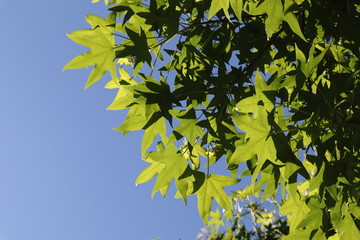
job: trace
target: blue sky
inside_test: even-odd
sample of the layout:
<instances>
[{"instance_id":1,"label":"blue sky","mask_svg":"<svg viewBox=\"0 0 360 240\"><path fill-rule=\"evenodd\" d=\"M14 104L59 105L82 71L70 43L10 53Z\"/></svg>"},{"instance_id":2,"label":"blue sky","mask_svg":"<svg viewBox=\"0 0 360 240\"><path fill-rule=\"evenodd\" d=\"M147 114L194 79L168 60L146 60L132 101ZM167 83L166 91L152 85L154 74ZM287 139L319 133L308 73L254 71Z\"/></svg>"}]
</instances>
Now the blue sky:
<instances>
[{"instance_id":1,"label":"blue sky","mask_svg":"<svg viewBox=\"0 0 360 240\"><path fill-rule=\"evenodd\" d=\"M0 71L1 75L0 102L1 109L0 130L0 240L113 240L117 239L144 240L160 237L165 240L182 239L194 239L203 225L197 212L195 199L190 197L189 206L184 206L182 200L172 198L174 191L165 199L158 195L152 200L150 196L153 182L135 187L135 180L140 171L148 165L140 159L141 132L130 134L124 137L111 129L119 125L125 113L104 111L115 95L113 91L104 89L105 80L84 91L83 87L90 69L61 71L64 64L86 49L72 42L65 34L81 28L89 28L84 18L86 14L106 15L103 3L92 4L90 0L36 1L21 0L15 1L0 0L1 35L0 40Z\"/></svg>"}]
</instances>

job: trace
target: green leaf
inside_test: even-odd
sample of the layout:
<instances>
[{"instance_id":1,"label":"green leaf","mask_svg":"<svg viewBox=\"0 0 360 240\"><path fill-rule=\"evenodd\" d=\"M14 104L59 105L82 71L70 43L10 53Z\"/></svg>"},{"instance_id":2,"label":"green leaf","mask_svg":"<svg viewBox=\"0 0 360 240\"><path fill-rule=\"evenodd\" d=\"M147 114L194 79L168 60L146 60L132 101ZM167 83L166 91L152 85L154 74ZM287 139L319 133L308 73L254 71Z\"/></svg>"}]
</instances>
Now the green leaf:
<instances>
[{"instance_id":1,"label":"green leaf","mask_svg":"<svg viewBox=\"0 0 360 240\"><path fill-rule=\"evenodd\" d=\"M242 21L242 12L243 4L243 0L230 0L230 3L231 7L233 10L236 16L239 20L240 21Z\"/></svg>"},{"instance_id":2,"label":"green leaf","mask_svg":"<svg viewBox=\"0 0 360 240\"><path fill-rule=\"evenodd\" d=\"M63 69L72 69L88 67L94 65L93 69L89 76L88 80L85 86L87 88L96 82L108 71L110 72L113 78L116 78L116 72L114 59L115 59L114 45L104 33L100 27L90 30L88 29L75 31L68 35L68 37L77 43L85 46L90 48L92 50L76 57L66 64Z\"/></svg>"},{"instance_id":3,"label":"green leaf","mask_svg":"<svg viewBox=\"0 0 360 240\"><path fill-rule=\"evenodd\" d=\"M148 45L147 37L143 29L140 29L139 33L135 32L129 28L125 28L127 33L130 38L131 41L126 43L122 45L122 49L117 50L116 55L117 58L122 58L126 57L131 56L135 58L135 67L142 65L145 61L150 67L151 65L151 58L150 49Z\"/></svg>"},{"instance_id":4,"label":"green leaf","mask_svg":"<svg viewBox=\"0 0 360 240\"><path fill-rule=\"evenodd\" d=\"M279 30L281 22L282 22L283 15L281 14L283 11L283 6L281 0L268 0L263 3L264 5L267 1L267 4L263 7L267 7L267 11L266 12L268 16L265 22L265 27L267 31L267 35L270 37L276 32Z\"/></svg>"},{"instance_id":5,"label":"green leaf","mask_svg":"<svg viewBox=\"0 0 360 240\"><path fill-rule=\"evenodd\" d=\"M276 163L277 158L276 153L276 149L272 137L270 136L271 132L271 127L268 122L267 117L267 113L264 109L260 108L256 119L246 115L238 116L232 116L232 118L235 123L237 127L246 132L246 138L250 139L245 143L241 143L237 145L235 151L231 157L228 165L236 165L246 161L252 158L256 154L258 157L258 163L259 169L264 164L266 160L270 160L271 162Z\"/></svg>"},{"instance_id":6,"label":"green leaf","mask_svg":"<svg viewBox=\"0 0 360 240\"><path fill-rule=\"evenodd\" d=\"M354 221L350 213L348 211L345 215L344 219L341 221L339 225L335 226L339 232L340 238L341 239L356 240L360 239L360 232L359 228L355 225Z\"/></svg>"},{"instance_id":7,"label":"green leaf","mask_svg":"<svg viewBox=\"0 0 360 240\"><path fill-rule=\"evenodd\" d=\"M314 70L322 60L324 57L328 49L329 48L325 48L321 53L316 56L312 55L315 53L310 51L309 60L307 61L305 56L303 52L296 46L295 47L297 63L300 67L301 71L303 72L306 77L310 76ZM314 48L316 44L317 43L313 42L312 48Z\"/></svg>"},{"instance_id":8,"label":"green leaf","mask_svg":"<svg viewBox=\"0 0 360 240\"><path fill-rule=\"evenodd\" d=\"M339 234L337 233L333 235L328 238L328 240L341 240Z\"/></svg>"},{"instance_id":9,"label":"green leaf","mask_svg":"<svg viewBox=\"0 0 360 240\"><path fill-rule=\"evenodd\" d=\"M296 231L298 226L303 219L309 214L310 210L304 201L299 201L291 197L290 197L285 200L284 204L280 207L280 213L285 214L290 214L292 215L288 215L288 220L290 227L290 233L297 232L302 232L300 231Z\"/></svg>"},{"instance_id":10,"label":"green leaf","mask_svg":"<svg viewBox=\"0 0 360 240\"><path fill-rule=\"evenodd\" d=\"M266 13L267 17L265 23L265 28L267 32L268 38L269 38L280 29L281 24L284 20L288 23L292 31L300 37L305 41L307 41L302 32L296 17L292 11L292 7L296 4L291 0L285 0L283 5L282 0L264 0L254 9L250 13L254 15L261 15Z\"/></svg>"},{"instance_id":11,"label":"green leaf","mask_svg":"<svg viewBox=\"0 0 360 240\"><path fill-rule=\"evenodd\" d=\"M183 174L176 180L176 186L178 190L178 191L175 196L175 197L180 198L180 197L183 198L185 204L187 204L187 196L191 194L194 190L194 181L195 183L194 171L189 167L187 167L187 168Z\"/></svg>"},{"instance_id":12,"label":"green leaf","mask_svg":"<svg viewBox=\"0 0 360 240\"><path fill-rule=\"evenodd\" d=\"M220 226L224 226L224 223L222 219L222 215L220 213L219 207L218 209L217 207L215 212L211 212L210 214L212 218L209 222L208 224L211 225L215 225L215 229L218 230Z\"/></svg>"},{"instance_id":13,"label":"green leaf","mask_svg":"<svg viewBox=\"0 0 360 240\"><path fill-rule=\"evenodd\" d=\"M300 240L307 240L311 239L312 229L308 228L306 229L295 231L291 231L290 234L283 237L284 240L295 240L293 239Z\"/></svg>"},{"instance_id":14,"label":"green leaf","mask_svg":"<svg viewBox=\"0 0 360 240\"><path fill-rule=\"evenodd\" d=\"M295 49L297 64L306 64L307 61L306 58L305 54L301 51L297 45L295 45Z\"/></svg>"},{"instance_id":15,"label":"green leaf","mask_svg":"<svg viewBox=\"0 0 360 240\"><path fill-rule=\"evenodd\" d=\"M130 78L130 77L127 73L123 68L119 68L121 75L120 80L119 82L115 81L116 80L111 80L107 83L105 87L111 89L115 88L119 88L118 92L113 101L107 108L107 110L120 110L129 108L132 104L136 103L138 100L134 95L134 89L138 83ZM127 81L130 85L125 85L123 84L120 86L120 81Z\"/></svg>"},{"instance_id":16,"label":"green leaf","mask_svg":"<svg viewBox=\"0 0 360 240\"><path fill-rule=\"evenodd\" d=\"M314 229L319 228L322 224L322 219L323 211L320 205L317 200L313 198L308 202L307 207L309 207L310 211L308 213L297 226L297 229L301 229L305 227L313 227Z\"/></svg>"},{"instance_id":17,"label":"green leaf","mask_svg":"<svg viewBox=\"0 0 360 240\"><path fill-rule=\"evenodd\" d=\"M331 239L326 237L326 233L325 233L319 228L316 232L312 237L312 239L321 240L326 240Z\"/></svg>"},{"instance_id":18,"label":"green leaf","mask_svg":"<svg viewBox=\"0 0 360 240\"><path fill-rule=\"evenodd\" d=\"M141 152L143 156L147 150L151 145L155 139L157 135L161 136L163 142L167 140L166 135L166 124L164 119L159 117L162 117L160 113L159 116L154 119L159 118L156 121L147 128L145 130L142 141L142 145Z\"/></svg>"},{"instance_id":19,"label":"green leaf","mask_svg":"<svg viewBox=\"0 0 360 240\"><path fill-rule=\"evenodd\" d=\"M103 18L96 15L90 14L86 16L86 21L91 25L92 29L99 28L104 34L110 42L114 45L115 45L114 32L115 31L116 15L115 13L110 13L105 20L104 18Z\"/></svg>"},{"instance_id":20,"label":"green leaf","mask_svg":"<svg viewBox=\"0 0 360 240\"><path fill-rule=\"evenodd\" d=\"M145 160L151 163L151 164L142 171L137 178L135 182L136 184L136 185L144 183L151 180L153 178L158 174L165 168L165 164L151 160L152 159L147 159Z\"/></svg>"},{"instance_id":21,"label":"green leaf","mask_svg":"<svg viewBox=\"0 0 360 240\"><path fill-rule=\"evenodd\" d=\"M204 180L200 188L194 193L197 195L198 203L198 210L201 217L204 222L207 224L210 213L212 204L212 200L215 199L218 204L224 209L230 211L232 210L232 207L230 199L226 193L223 188L227 186L230 186L238 183L240 180L231 177L220 175L213 174L207 175L203 173L199 173L200 177Z\"/></svg>"},{"instance_id":22,"label":"green leaf","mask_svg":"<svg viewBox=\"0 0 360 240\"><path fill-rule=\"evenodd\" d=\"M158 163L161 163L165 166L158 173L157 179L153 188L152 195L153 195L167 185L174 179L178 179L185 171L188 165L187 160L183 157L181 153L177 153L176 148L170 145L164 151L158 152L150 152L147 156L149 159Z\"/></svg>"},{"instance_id":23,"label":"green leaf","mask_svg":"<svg viewBox=\"0 0 360 240\"><path fill-rule=\"evenodd\" d=\"M260 3L256 8L252 9L251 10L250 14L253 15L260 15L267 14L267 17L265 21L265 28L267 32L268 38L270 38L273 34L279 30L283 17L283 5L281 0L265 0Z\"/></svg>"},{"instance_id":24,"label":"green leaf","mask_svg":"<svg viewBox=\"0 0 360 240\"><path fill-rule=\"evenodd\" d=\"M285 0L284 11L284 21L286 21L290 27L292 31L300 37L306 42L307 42L307 40L303 34L299 24L297 18L291 9L296 4L291 0Z\"/></svg>"},{"instance_id":25,"label":"green leaf","mask_svg":"<svg viewBox=\"0 0 360 240\"><path fill-rule=\"evenodd\" d=\"M261 75L259 71L257 71L255 77L255 95L245 98L238 102L236 105L237 110L241 112L248 113L257 113L259 107L264 109L269 112L271 112L274 108L275 97L274 97L272 84L269 86L265 80Z\"/></svg>"},{"instance_id":26,"label":"green leaf","mask_svg":"<svg viewBox=\"0 0 360 240\"><path fill-rule=\"evenodd\" d=\"M169 139L169 142L173 142L179 140L179 137L186 137L188 141L189 141L191 145L195 145L195 142L198 137L202 137L203 136L203 132L201 128L198 124L198 120L196 116L194 108L190 108L186 111L172 110L170 110L170 114L180 121L179 125L174 129Z\"/></svg>"},{"instance_id":27,"label":"green leaf","mask_svg":"<svg viewBox=\"0 0 360 240\"><path fill-rule=\"evenodd\" d=\"M145 107L140 105L136 105L138 106L130 109L127 115L126 120L118 127L113 129L116 131L122 131L124 132L123 136L124 135L129 131L134 131L139 130L143 128L147 122L149 118L145 115Z\"/></svg>"},{"instance_id":28,"label":"green leaf","mask_svg":"<svg viewBox=\"0 0 360 240\"><path fill-rule=\"evenodd\" d=\"M156 176L158 176L152 192L152 197L158 190L163 194L161 195L166 195L170 182L174 179L178 179L185 171L188 165L186 159L183 158L181 154L174 153L174 147L169 146L167 149L157 152L151 152L145 156L145 161L152 163L140 173L136 180L136 184L141 184L146 182L150 180Z\"/></svg>"},{"instance_id":29,"label":"green leaf","mask_svg":"<svg viewBox=\"0 0 360 240\"><path fill-rule=\"evenodd\" d=\"M229 0L212 0L208 15L208 19L210 19L218 12L219 12L222 8L224 12L227 19L230 19L229 12L228 13L229 5Z\"/></svg>"}]
</instances>

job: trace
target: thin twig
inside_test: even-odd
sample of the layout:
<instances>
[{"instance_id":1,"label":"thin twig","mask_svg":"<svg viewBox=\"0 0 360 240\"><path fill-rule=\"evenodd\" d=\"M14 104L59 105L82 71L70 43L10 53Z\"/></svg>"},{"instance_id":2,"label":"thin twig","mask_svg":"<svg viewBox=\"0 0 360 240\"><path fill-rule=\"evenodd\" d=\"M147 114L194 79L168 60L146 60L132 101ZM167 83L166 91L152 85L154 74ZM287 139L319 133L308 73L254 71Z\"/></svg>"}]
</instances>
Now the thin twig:
<instances>
[{"instance_id":1,"label":"thin twig","mask_svg":"<svg viewBox=\"0 0 360 240\"><path fill-rule=\"evenodd\" d=\"M208 24L214 23L229 22L232 20L238 20L238 21L240 20L236 17L232 17L228 19L227 18L215 20L209 20L204 22L194 23L190 25L193 26ZM242 19L247 19L257 17L261 17L266 15L267 14L255 15L247 14L242 16Z\"/></svg>"}]
</instances>

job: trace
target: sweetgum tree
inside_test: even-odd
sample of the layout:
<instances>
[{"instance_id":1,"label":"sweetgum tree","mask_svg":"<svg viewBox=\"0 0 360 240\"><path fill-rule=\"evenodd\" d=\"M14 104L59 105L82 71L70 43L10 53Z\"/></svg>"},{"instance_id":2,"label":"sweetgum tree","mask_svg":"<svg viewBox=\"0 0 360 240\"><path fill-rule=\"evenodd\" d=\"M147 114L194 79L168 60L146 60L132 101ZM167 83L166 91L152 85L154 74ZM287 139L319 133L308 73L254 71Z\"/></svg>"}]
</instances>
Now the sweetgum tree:
<instances>
[{"instance_id":1,"label":"sweetgum tree","mask_svg":"<svg viewBox=\"0 0 360 240\"><path fill-rule=\"evenodd\" d=\"M116 130L126 133L143 129L142 156L149 164L138 176L136 183L142 184L156 177L153 193L159 192L165 196L172 181L177 190L176 196L186 201L189 194L197 197L199 214L205 223L217 217L216 212L211 213L213 200L230 216L234 216L232 200L255 196L262 200L277 199L277 211L287 218L289 230L281 232L283 239L360 239L360 81L359 49L360 43L360 1L341 0L157 0L109 0L104 2L110 11L107 17L88 15L89 28L72 32L69 36L75 42L87 47L91 50L76 57L66 65L64 69L93 67L85 87L92 85L109 72L111 77L105 87L119 90L109 110L128 110L126 119ZM240 189L237 185L241 179L249 179L248 184ZM217 171L215 165L221 162L226 165L226 170ZM223 189L228 186L237 189L231 196ZM228 240L233 237L231 231L227 235Z\"/></svg>"}]
</instances>

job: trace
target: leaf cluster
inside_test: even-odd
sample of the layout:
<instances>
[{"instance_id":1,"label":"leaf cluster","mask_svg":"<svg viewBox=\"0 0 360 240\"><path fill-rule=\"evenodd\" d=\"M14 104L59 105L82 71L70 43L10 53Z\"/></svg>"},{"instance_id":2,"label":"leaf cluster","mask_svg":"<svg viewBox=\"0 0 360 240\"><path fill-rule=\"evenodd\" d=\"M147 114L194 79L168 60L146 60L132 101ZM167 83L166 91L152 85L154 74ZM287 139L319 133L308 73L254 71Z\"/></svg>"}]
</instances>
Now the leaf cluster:
<instances>
[{"instance_id":1,"label":"leaf cluster","mask_svg":"<svg viewBox=\"0 0 360 240\"><path fill-rule=\"evenodd\" d=\"M93 15L86 16L91 28L73 32L68 36L76 42L91 49L66 64L65 69L94 66L85 87L95 84L107 71L112 78L105 87L119 90L109 110L128 110L126 119L116 130L126 133L143 129L142 156L149 164L140 174L135 183L142 184L156 177L152 194L159 192L165 197L171 183L175 182L176 196L187 202L188 195L197 196L199 214L205 223L209 223L213 200L230 214L233 210L231 198L223 187L235 185L242 179L250 178L249 184L243 187L242 194L259 197L263 200L273 197L280 199L278 210L288 218L289 231L283 239L360 239L360 84L359 53L360 1L274 0L149 0L105 0L110 12L106 19ZM213 164L226 165L226 170L217 171Z\"/></svg>"}]
</instances>

